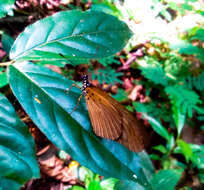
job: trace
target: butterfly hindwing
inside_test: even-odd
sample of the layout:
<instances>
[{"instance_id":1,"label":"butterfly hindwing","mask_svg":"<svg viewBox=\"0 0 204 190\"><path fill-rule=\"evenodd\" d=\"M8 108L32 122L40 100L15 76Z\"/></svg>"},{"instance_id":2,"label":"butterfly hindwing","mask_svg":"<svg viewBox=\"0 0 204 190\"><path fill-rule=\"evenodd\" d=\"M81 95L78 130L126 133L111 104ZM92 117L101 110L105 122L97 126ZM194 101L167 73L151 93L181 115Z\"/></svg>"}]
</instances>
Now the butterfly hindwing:
<instances>
[{"instance_id":1,"label":"butterfly hindwing","mask_svg":"<svg viewBox=\"0 0 204 190\"><path fill-rule=\"evenodd\" d=\"M141 152L144 148L144 139L146 135L145 131L140 124L130 112L118 102L110 96L107 93L96 87L87 87L86 90L87 94L86 95L86 103L88 108L89 114L94 131L96 135L107 139L116 140L132 151L137 152Z\"/></svg>"}]
</instances>

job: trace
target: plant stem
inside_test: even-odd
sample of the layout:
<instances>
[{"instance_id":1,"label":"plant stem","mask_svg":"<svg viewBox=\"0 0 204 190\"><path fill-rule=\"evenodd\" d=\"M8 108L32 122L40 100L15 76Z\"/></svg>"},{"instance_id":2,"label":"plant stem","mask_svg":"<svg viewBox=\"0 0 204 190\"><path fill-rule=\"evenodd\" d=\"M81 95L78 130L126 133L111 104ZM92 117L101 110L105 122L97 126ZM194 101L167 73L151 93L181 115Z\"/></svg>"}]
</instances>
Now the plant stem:
<instances>
[{"instance_id":1,"label":"plant stem","mask_svg":"<svg viewBox=\"0 0 204 190\"><path fill-rule=\"evenodd\" d=\"M12 64L14 61L13 60L11 61L0 63L0 67L8 66Z\"/></svg>"}]
</instances>

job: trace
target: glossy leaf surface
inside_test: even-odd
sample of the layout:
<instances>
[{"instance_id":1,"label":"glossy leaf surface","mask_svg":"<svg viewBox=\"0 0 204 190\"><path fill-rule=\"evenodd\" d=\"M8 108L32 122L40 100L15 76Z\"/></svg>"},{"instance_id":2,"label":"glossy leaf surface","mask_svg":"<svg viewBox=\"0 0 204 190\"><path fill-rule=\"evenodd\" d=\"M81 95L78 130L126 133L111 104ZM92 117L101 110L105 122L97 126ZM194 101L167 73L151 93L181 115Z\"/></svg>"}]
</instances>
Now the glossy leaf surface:
<instances>
[{"instance_id":1,"label":"glossy leaf surface","mask_svg":"<svg viewBox=\"0 0 204 190\"><path fill-rule=\"evenodd\" d=\"M174 189L180 178L182 173L182 170L175 170L171 169L173 170L161 170L156 174L154 176L151 181L153 188L156 190L160 189L165 190L170 190Z\"/></svg>"},{"instance_id":2,"label":"glossy leaf surface","mask_svg":"<svg viewBox=\"0 0 204 190\"><path fill-rule=\"evenodd\" d=\"M151 176L154 171L150 161L148 160L148 156L141 152L139 154L131 152L121 145L115 142L96 137L92 131L88 115L85 104L84 99L80 102L79 106L71 115L69 114L77 103L78 98L81 93L81 89L73 88L68 93L64 90L73 83L60 75L46 68L40 67L36 65L26 63L21 65L17 63L9 68L9 81L13 92L27 113L44 134L57 146L68 153L81 164L89 168L93 171L102 175L122 179L126 179L138 182L142 184L146 183L148 187L147 177Z\"/></svg>"},{"instance_id":3,"label":"glossy leaf surface","mask_svg":"<svg viewBox=\"0 0 204 190\"><path fill-rule=\"evenodd\" d=\"M34 142L32 137L24 123L19 119L13 108L7 99L0 93L0 166L1 170L0 175L0 189L5 190L11 189L16 190L23 184L30 179L34 177L34 178L39 177L39 170L37 161L35 155L35 151Z\"/></svg>"},{"instance_id":4,"label":"glossy leaf surface","mask_svg":"<svg viewBox=\"0 0 204 190\"><path fill-rule=\"evenodd\" d=\"M143 114L144 116L149 122L153 128L156 133L157 131L157 133L168 141L169 141L171 137L165 127L160 124L160 122L159 122L155 119L154 118L147 115L148 114Z\"/></svg>"},{"instance_id":5,"label":"glossy leaf surface","mask_svg":"<svg viewBox=\"0 0 204 190\"><path fill-rule=\"evenodd\" d=\"M64 60L64 57L58 54L62 54L68 59L74 59L78 60L83 59L94 59L109 56L116 53L122 49L130 38L132 33L124 22L120 21L115 17L101 12L89 11L84 12L80 11L68 11L64 12L60 12L39 21L27 27L17 38L11 50L10 55L10 59L33 60L55 61L58 60Z\"/></svg>"},{"instance_id":6,"label":"glossy leaf surface","mask_svg":"<svg viewBox=\"0 0 204 190\"><path fill-rule=\"evenodd\" d=\"M7 75L5 71L4 73L4 68L0 68L0 88L8 84L7 77Z\"/></svg>"}]
</instances>

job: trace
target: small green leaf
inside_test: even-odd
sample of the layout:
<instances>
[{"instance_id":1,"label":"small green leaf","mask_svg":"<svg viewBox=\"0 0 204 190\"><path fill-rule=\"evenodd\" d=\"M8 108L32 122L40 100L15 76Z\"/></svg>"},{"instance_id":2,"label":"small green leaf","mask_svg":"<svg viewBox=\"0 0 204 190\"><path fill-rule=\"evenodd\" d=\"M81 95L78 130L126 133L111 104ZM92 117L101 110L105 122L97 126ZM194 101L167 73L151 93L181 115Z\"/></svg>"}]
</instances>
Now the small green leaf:
<instances>
[{"instance_id":1,"label":"small green leaf","mask_svg":"<svg viewBox=\"0 0 204 190\"><path fill-rule=\"evenodd\" d=\"M156 145L158 146L154 146L153 149L157 150L164 154L167 152L166 148L162 145Z\"/></svg>"},{"instance_id":2,"label":"small green leaf","mask_svg":"<svg viewBox=\"0 0 204 190\"><path fill-rule=\"evenodd\" d=\"M157 190L161 189L162 190L173 190L178 182L181 176L182 172L182 170L160 170L159 172L154 175L151 181L151 183L153 187L153 189Z\"/></svg>"},{"instance_id":3,"label":"small green leaf","mask_svg":"<svg viewBox=\"0 0 204 190\"><path fill-rule=\"evenodd\" d=\"M0 68L0 88L8 84L7 76L6 72L2 72L5 70L2 68Z\"/></svg>"},{"instance_id":4,"label":"small green leaf","mask_svg":"<svg viewBox=\"0 0 204 190\"><path fill-rule=\"evenodd\" d=\"M144 118L148 120L151 125L156 133L157 133L168 141L171 138L168 132L165 128L165 127L161 125L158 121L151 117L146 114L143 114Z\"/></svg>"},{"instance_id":5,"label":"small green leaf","mask_svg":"<svg viewBox=\"0 0 204 190\"><path fill-rule=\"evenodd\" d=\"M167 142L167 149L170 150L175 146L175 140L173 134L170 134L170 137L168 141Z\"/></svg>"},{"instance_id":6,"label":"small green leaf","mask_svg":"<svg viewBox=\"0 0 204 190\"><path fill-rule=\"evenodd\" d=\"M193 156L193 152L191 146L187 143L184 141L180 139L176 141L178 142L177 143L180 148L181 148L181 152L184 156L185 157L187 162L189 162L189 161L192 157Z\"/></svg>"},{"instance_id":7,"label":"small green leaf","mask_svg":"<svg viewBox=\"0 0 204 190\"><path fill-rule=\"evenodd\" d=\"M120 88L119 88L117 93L114 95L112 95L113 98L120 102L128 99L128 95L126 91Z\"/></svg>"},{"instance_id":8,"label":"small green leaf","mask_svg":"<svg viewBox=\"0 0 204 190\"><path fill-rule=\"evenodd\" d=\"M69 190L86 190L86 189L80 186L76 186L78 185L74 186Z\"/></svg>"},{"instance_id":9,"label":"small green leaf","mask_svg":"<svg viewBox=\"0 0 204 190\"><path fill-rule=\"evenodd\" d=\"M105 190L114 190L115 188L116 183L120 180L113 178L106 178L108 179L103 179L100 183L102 189Z\"/></svg>"},{"instance_id":10,"label":"small green leaf","mask_svg":"<svg viewBox=\"0 0 204 190\"><path fill-rule=\"evenodd\" d=\"M161 160L161 157L155 154L151 154L149 155L152 160Z\"/></svg>"},{"instance_id":11,"label":"small green leaf","mask_svg":"<svg viewBox=\"0 0 204 190\"><path fill-rule=\"evenodd\" d=\"M100 181L94 181L96 180L92 181L89 183L88 190L101 190Z\"/></svg>"},{"instance_id":12,"label":"small green leaf","mask_svg":"<svg viewBox=\"0 0 204 190\"><path fill-rule=\"evenodd\" d=\"M121 50L126 44L132 34L127 25L115 17L102 12L88 11L84 12L76 10L70 11L60 12L40 20L26 28L25 31L20 34L12 47L10 54L10 58L16 60L36 60L47 61L49 60L54 61L70 59L82 60L86 61L88 59L94 59L106 57L114 54ZM59 55L63 53L63 56Z\"/></svg>"},{"instance_id":13,"label":"small green leaf","mask_svg":"<svg viewBox=\"0 0 204 190\"><path fill-rule=\"evenodd\" d=\"M173 109L173 117L176 124L176 125L178 136L180 136L180 134L184 126L185 122L185 114L181 114L183 113L179 110L181 109L175 105L174 105L172 109Z\"/></svg>"},{"instance_id":14,"label":"small green leaf","mask_svg":"<svg viewBox=\"0 0 204 190\"><path fill-rule=\"evenodd\" d=\"M20 120L14 109L6 98L0 93L0 166L1 170L0 175L0 189L5 190L11 189L14 190L18 190L21 185L22 185L30 179L39 177L39 170L38 165L35 154L35 146L34 141L31 135L28 130L27 126Z\"/></svg>"},{"instance_id":15,"label":"small green leaf","mask_svg":"<svg viewBox=\"0 0 204 190\"><path fill-rule=\"evenodd\" d=\"M83 166L82 165L79 169L79 178L81 181L85 181L86 178L92 179L93 181L94 174L91 170Z\"/></svg>"}]
</instances>

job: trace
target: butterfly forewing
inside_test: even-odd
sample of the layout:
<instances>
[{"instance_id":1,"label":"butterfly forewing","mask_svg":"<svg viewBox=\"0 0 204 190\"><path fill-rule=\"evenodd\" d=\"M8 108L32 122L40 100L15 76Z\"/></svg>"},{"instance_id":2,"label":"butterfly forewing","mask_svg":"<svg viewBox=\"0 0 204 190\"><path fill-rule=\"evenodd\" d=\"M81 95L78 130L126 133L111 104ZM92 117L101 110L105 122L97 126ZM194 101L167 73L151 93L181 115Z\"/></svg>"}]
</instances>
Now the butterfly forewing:
<instances>
[{"instance_id":1,"label":"butterfly forewing","mask_svg":"<svg viewBox=\"0 0 204 190\"><path fill-rule=\"evenodd\" d=\"M88 109L89 114L93 128L94 131L98 136L109 139L114 140L118 139L121 136L122 132L122 118L119 111L111 104L110 103L106 96L108 96L106 93L99 89L95 87L87 87L86 90L87 94L85 98Z\"/></svg>"},{"instance_id":2,"label":"butterfly forewing","mask_svg":"<svg viewBox=\"0 0 204 190\"><path fill-rule=\"evenodd\" d=\"M137 152L142 151L145 145L144 141L146 134L144 130L140 124L129 111L125 109L122 105L110 96L107 93L96 87L87 87L86 90L87 94L86 95L86 102L88 109L93 129L97 136L113 140L117 140L117 141L125 146L132 151Z\"/></svg>"}]
</instances>

